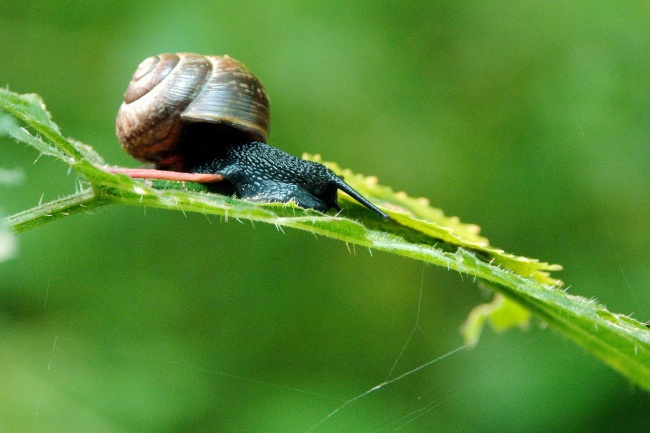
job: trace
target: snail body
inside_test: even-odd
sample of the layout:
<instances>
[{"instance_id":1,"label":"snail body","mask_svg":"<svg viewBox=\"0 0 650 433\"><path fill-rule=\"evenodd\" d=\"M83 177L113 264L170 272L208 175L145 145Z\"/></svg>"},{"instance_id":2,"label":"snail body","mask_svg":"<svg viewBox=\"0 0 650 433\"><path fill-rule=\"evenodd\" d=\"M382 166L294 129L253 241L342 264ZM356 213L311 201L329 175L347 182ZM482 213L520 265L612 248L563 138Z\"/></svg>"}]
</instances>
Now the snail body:
<instances>
[{"instance_id":1,"label":"snail body","mask_svg":"<svg viewBox=\"0 0 650 433\"><path fill-rule=\"evenodd\" d=\"M297 158L267 144L270 121L269 101L262 84L243 64L227 56L205 56L188 53L156 55L143 61L134 74L117 117L116 133L123 148L137 160L154 164L157 169L176 171L178 180L184 180L183 173L216 175L222 185L207 184L209 189L233 192L242 199L263 202L284 202L295 201L299 206L324 212L331 208L340 209L337 199L337 190L342 190L385 219L389 217L323 165ZM133 177L157 177L150 175ZM119 171L129 174L128 169Z\"/></svg>"}]
</instances>

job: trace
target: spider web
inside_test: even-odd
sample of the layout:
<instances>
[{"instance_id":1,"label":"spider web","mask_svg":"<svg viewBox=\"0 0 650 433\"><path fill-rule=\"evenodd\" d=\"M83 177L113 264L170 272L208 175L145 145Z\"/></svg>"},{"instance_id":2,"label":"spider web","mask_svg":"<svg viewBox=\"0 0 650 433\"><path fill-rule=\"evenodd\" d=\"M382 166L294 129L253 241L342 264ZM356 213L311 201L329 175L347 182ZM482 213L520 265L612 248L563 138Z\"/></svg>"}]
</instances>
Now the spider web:
<instances>
[{"instance_id":1,"label":"spider web","mask_svg":"<svg viewBox=\"0 0 650 433\"><path fill-rule=\"evenodd\" d=\"M129 349L123 349L78 339L65 335L56 335L51 342L44 381L34 409L35 424L39 425L47 404L46 394L53 381L57 381L57 367L69 356L76 357L78 353L91 358L107 352L118 358L125 358L132 361L141 361L143 366L167 365L174 370L191 371L210 376L220 376L239 383L242 387L275 389L305 396L308 400L315 399L321 402L321 406L331 406L331 411L299 431L312 432L329 431L345 411L369 399L371 395L379 394L386 391L399 382L409 377L416 377L437 364L466 350L469 345L462 345L405 371L399 373L400 367L409 349L414 343L414 339L419 336L428 339L421 325L421 316L425 282L425 267L423 266L413 326L391 365L387 365L385 376L375 385L350 398L343 398L299 387L289 386L278 382L263 380L250 376L236 374L167 359ZM444 400L434 393L418 397L415 408L396 413L399 409L392 410L383 420L369 420L362 431L398 431L431 412ZM45 297L49 297L49 282ZM429 341L428 346L434 346Z\"/></svg>"}]
</instances>

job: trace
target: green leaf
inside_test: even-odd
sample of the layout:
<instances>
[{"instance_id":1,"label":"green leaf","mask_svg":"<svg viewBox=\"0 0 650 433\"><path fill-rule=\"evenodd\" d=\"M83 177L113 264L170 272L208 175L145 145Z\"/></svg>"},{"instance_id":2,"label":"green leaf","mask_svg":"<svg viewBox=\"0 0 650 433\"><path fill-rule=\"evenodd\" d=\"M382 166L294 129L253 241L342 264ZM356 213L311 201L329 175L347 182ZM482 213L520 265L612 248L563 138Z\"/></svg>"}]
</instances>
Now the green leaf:
<instances>
[{"instance_id":1,"label":"green leaf","mask_svg":"<svg viewBox=\"0 0 650 433\"><path fill-rule=\"evenodd\" d=\"M255 203L209 193L199 185L167 182L144 182L108 172L102 168L103 160L91 147L63 138L38 96L20 95L0 89L0 106L28 127L20 128L13 122L0 122L13 137L67 163L87 180L89 186L70 196L21 212L4 220L16 233L70 215L109 204L144 206L256 221L303 230L374 250L390 253L441 266L473 277L500 294L491 304L477 307L470 315L464 329L465 339L476 341L486 320L497 330L528 324L528 311L597 356L636 384L650 391L650 331L646 325L629 317L612 313L594 301L568 294L561 290L562 282L551 276L552 271L561 270L560 266L507 253L490 245L476 225L463 223L456 217L447 217L441 210L431 207L426 199L414 198L379 184L376 178L359 175L330 163L324 163L391 216L390 222L382 222L376 215L341 193L344 210L343 215L328 215L298 207L294 204L271 204ZM320 160L318 156L308 158Z\"/></svg>"},{"instance_id":2,"label":"green leaf","mask_svg":"<svg viewBox=\"0 0 650 433\"><path fill-rule=\"evenodd\" d=\"M338 174L343 176L350 185L364 195L371 197L373 202L382 206L383 209L389 209L392 220L398 222L401 226L409 229L403 236L412 235L418 233L417 239L427 243L443 241L450 244L486 254L493 263L512 270L523 276L529 276L545 284L558 285L563 284L558 280L550 277L550 272L563 269L560 265L541 262L537 260L505 253L503 250L490 246L488 239L479 235L480 229L479 225L462 223L458 217L447 217L442 210L430 206L427 198L411 198L403 192L396 193L388 187L379 185L376 178L355 174L348 170L342 170L336 163L323 163ZM320 157L303 156L321 163Z\"/></svg>"},{"instance_id":3,"label":"green leaf","mask_svg":"<svg viewBox=\"0 0 650 433\"><path fill-rule=\"evenodd\" d=\"M490 303L483 304L476 307L471 311L461 329L465 342L469 344L476 344L486 322L490 324L493 329L498 332L503 332L513 327L518 326L523 329L527 328L530 321L531 313L520 305L510 300L497 292Z\"/></svg>"}]
</instances>

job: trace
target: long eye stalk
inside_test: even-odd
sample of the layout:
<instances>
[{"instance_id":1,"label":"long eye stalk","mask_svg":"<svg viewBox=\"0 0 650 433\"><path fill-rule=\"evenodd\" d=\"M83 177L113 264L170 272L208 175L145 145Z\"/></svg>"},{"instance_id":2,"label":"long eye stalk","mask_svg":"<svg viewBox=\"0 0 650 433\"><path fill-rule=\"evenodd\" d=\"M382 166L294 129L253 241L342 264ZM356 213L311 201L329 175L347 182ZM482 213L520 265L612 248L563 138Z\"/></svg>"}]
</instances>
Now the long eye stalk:
<instances>
[{"instance_id":1,"label":"long eye stalk","mask_svg":"<svg viewBox=\"0 0 650 433\"><path fill-rule=\"evenodd\" d=\"M389 215L379 209L372 203L360 194L350 186L342 180L340 178L336 177L334 181L339 189L343 191L352 197L360 203L373 211L379 215L384 221L388 221L390 219Z\"/></svg>"}]
</instances>

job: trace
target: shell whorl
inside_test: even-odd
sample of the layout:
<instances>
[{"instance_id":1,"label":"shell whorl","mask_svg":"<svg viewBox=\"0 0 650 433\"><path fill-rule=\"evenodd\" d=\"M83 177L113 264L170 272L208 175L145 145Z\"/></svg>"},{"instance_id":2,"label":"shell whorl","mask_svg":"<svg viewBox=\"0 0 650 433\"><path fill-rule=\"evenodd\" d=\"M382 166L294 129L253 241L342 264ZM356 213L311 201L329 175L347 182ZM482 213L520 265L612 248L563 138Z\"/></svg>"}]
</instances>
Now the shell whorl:
<instances>
[{"instance_id":1,"label":"shell whorl","mask_svg":"<svg viewBox=\"0 0 650 433\"><path fill-rule=\"evenodd\" d=\"M176 149L181 138L183 123L200 122L230 126L247 140L266 142L270 123L269 101L262 85L243 64L229 57L209 56L187 53L154 55L143 61L134 74L125 94L124 101L118 113L116 124L116 133L123 148L136 159L153 163L162 168L182 167L184 149Z\"/></svg>"}]
</instances>

